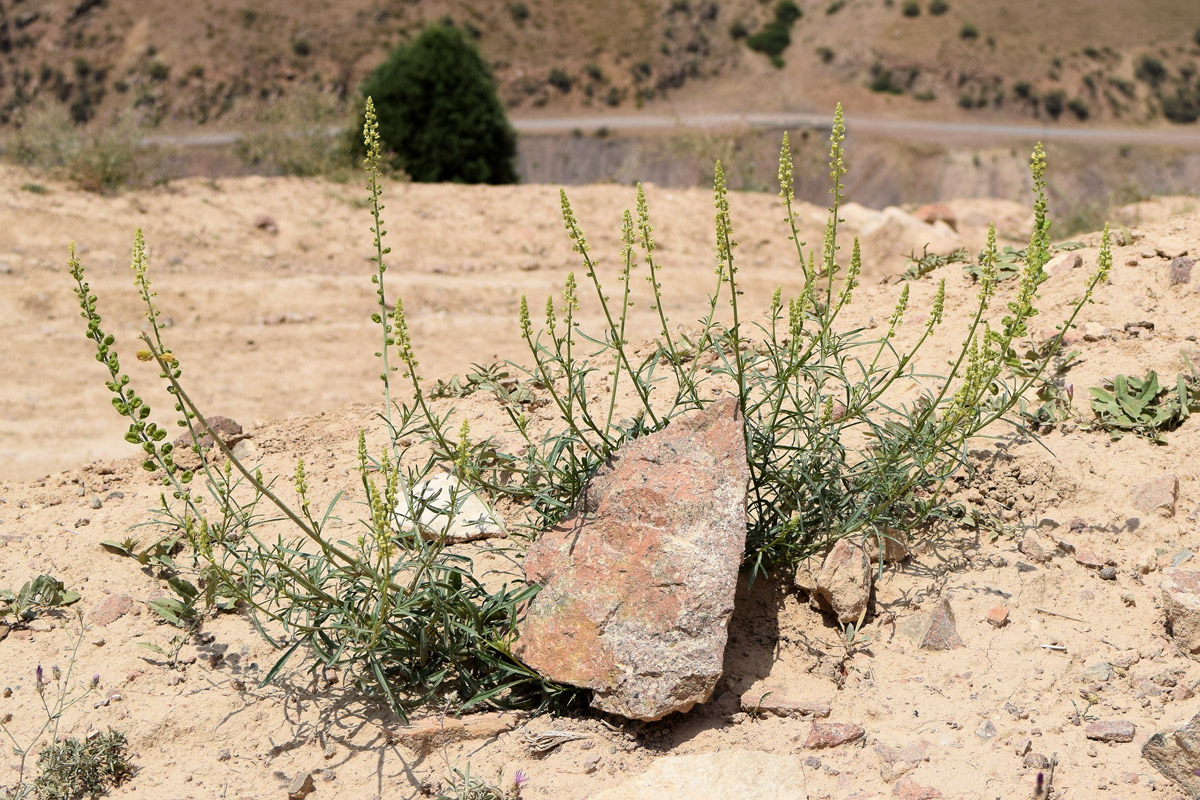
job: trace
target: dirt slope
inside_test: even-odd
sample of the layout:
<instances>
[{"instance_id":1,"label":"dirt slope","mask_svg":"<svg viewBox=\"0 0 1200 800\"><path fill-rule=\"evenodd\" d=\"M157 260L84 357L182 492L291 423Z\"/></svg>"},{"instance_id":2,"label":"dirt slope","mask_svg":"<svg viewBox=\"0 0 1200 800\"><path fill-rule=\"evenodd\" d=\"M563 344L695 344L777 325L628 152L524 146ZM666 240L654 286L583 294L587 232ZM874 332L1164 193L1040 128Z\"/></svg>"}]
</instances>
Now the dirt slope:
<instances>
[{"instance_id":1,"label":"dirt slope","mask_svg":"<svg viewBox=\"0 0 1200 800\"><path fill-rule=\"evenodd\" d=\"M182 648L183 666L167 669L137 643L167 644L172 633L143 604L165 592L160 582L98 546L144 520L158 493L126 448L80 329L63 266L67 238L78 240L106 321L128 353L139 323L126 265L132 227L142 225L152 246L153 278L186 379L205 408L240 419L266 471L288 474L303 455L320 503L347 488L342 514L349 529L357 516L353 451L358 429L376 430L377 384L369 310L368 220L357 187L279 179L180 184L110 200L55 188L47 197L17 190L21 175L5 174L2 290L5 483L0 483L0 587L15 587L40 572L54 573L80 594L86 624L75 674L100 674L100 695L71 709L61 733L113 726L129 735L137 775L119 793L134 798L278 797L297 774L314 771L314 797L416 797L444 786L451 766L509 781L517 768L529 775L525 798L578 798L618 784L666 756L741 748L806 757L808 798L890 797L901 779L875 748L915 745L926 753L903 778L951 797L1029 797L1037 769L1026 765L1024 749L1060 760L1054 783L1062 797L1158 798L1174 793L1140 758L1140 746L1155 731L1185 721L1199 710L1200 667L1172 647L1158 605L1159 567L1189 560L1198 547L1200 484L1191 455L1200 445L1195 418L1167 436L1166 446L1064 425L1038 443L1010 438L977 443L981 475L960 497L994 511L1005 523L999 533L952 531L917 547L912 561L885 572L866 649L848 655L837 631L781 584L764 581L739 598L724 679L713 701L683 717L636 729L589 718L529 720L517 732L417 752L397 720L340 684L313 679L296 663L277 686L255 688L275 656L240 615L222 615L204 624L204 640ZM557 218L557 194L543 186L502 189L394 185L387 193L394 285L404 291L423 368L430 379L462 371L469 362L520 355L513 312L520 292L540 298L576 266ZM1114 273L1080 321L1082 363L1071 372L1077 410L1086 418L1086 388L1117 372L1175 375L1196 359L1197 280L1171 287L1165 255L1200 248L1200 216L1166 203L1147 208L1116 253ZM690 321L712 275L710 197L649 188L675 321ZM67 616L43 618L0 641L0 716L22 737L39 726L35 666L67 663L74 633ZM738 194L731 200L748 305L762 307L777 282L792 292L797 285L772 195ZM748 717L737 705L742 692L781 682L799 697L831 705L830 721L861 725L865 742L818 751L807 749L808 720ZM913 284L914 320L928 307L937 278L946 277L951 312L925 357L935 366L953 350L975 286L952 264ZM634 198L626 187L590 187L574 193L578 214L611 271L621 208ZM898 287L879 282L903 262L882 242L865 253L871 269L849 324L877 325L891 309ZM1087 235L1081 266L1046 282L1039 325L1052 330L1095 264L1097 236ZM950 599L965 647L941 654L917 649L913 633L939 596ZM1027 212L983 200L955 204L962 237L975 248L989 216L1018 242ZM1180 479L1173 517L1138 511L1131 487L1166 473ZM453 402L478 436L503 430L496 401L477 396ZM538 759L525 750L521 733L573 730L588 735ZM1085 738L1091 720L1133 722L1134 741L1110 745ZM1113 582L1076 560L1087 550L1116 566ZM994 629L983 616L999 603L1010 608L1010 625ZM818 239L821 214L803 210L804 235ZM1043 562L1017 550L1028 535L1045 551ZM0 785L14 778L8 749L0 758ZM278 234L254 226L256 214L272 214ZM136 381L150 382L127 354Z\"/></svg>"}]
</instances>

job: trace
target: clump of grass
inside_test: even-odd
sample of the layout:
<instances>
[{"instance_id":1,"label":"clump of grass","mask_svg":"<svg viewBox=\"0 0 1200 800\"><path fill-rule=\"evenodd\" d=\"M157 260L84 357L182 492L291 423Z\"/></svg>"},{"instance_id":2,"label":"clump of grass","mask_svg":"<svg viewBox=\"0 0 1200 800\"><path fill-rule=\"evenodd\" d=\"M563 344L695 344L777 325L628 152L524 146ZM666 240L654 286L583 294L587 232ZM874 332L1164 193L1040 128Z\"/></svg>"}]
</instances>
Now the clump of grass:
<instances>
[{"instance_id":1,"label":"clump of grass","mask_svg":"<svg viewBox=\"0 0 1200 800\"><path fill-rule=\"evenodd\" d=\"M778 173L785 234L795 247L797 281L786 296L781 285L762 316L742 307L732 209L723 164L714 166L716 248L711 292L692 329L672 327L664 308L666 267L659 258L646 194L639 184L633 209L623 214L617 283L605 286L584 230L565 192L560 194L563 223L582 268L582 280L568 272L561 296L546 298L543 325L536 328L528 299L522 296L518 324L531 361L509 365L528 389L557 413L549 429L535 428L521 400L501 398L508 423L504 440L475 440L466 420L456 425L454 408L431 405L430 390L451 395L466 387L430 387L423 381L401 298L385 291L389 253L381 213L381 157L373 105L368 99L364 132L373 253L385 445L373 452L360 432L357 454L365 517L357 538L334 540L330 527L338 495L319 506L303 460L294 469L290 502L274 480L234 456L182 386L180 362L163 341L141 233L134 238L132 270L148 324L139 358L155 362L176 402L177 422L196 438L207 431L218 450L176 453L129 382L73 249L69 261L90 340L107 372L115 409L130 421L126 439L144 451L144 468L160 478L165 490L157 518L190 546L207 603L219 595L237 599L282 654L263 680L272 680L301 646L313 656L313 668L341 668L400 712L434 700L460 709L483 704L545 708L570 702L575 693L545 681L511 656L518 607L538 590L519 578L498 588L476 578L470 556L447 546L452 526L468 497L515 510L506 527L518 537L533 536L571 511L590 475L625 444L730 395L740 402L751 479L745 561L755 572L791 568L829 542L847 536L880 537L948 513L942 484L966 465L967 442L1007 416L1037 381L1052 355L1014 375L1007 367L1016 342L1026 337L1050 250L1042 147L1033 151L1034 227L1019 279L999 312L993 308L1000 290L994 228L981 258L979 292L946 375L931 377L917 369L916 354L944 321L945 281L923 309L909 309L910 283L903 284L884 331L873 338L840 323L858 285L864 259L856 240L847 260L838 236L846 170L842 109L838 105L830 138L831 202L823 239L811 249L798 235L790 142L783 137ZM635 352L626 339L629 310L639 295L658 314L659 332L650 348ZM1106 275L1112 260L1106 235L1099 267L1060 326L1055 346ZM584 331L578 322L588 295L603 321L599 330ZM290 537L263 531L268 515L294 526ZM482 389L496 374L477 379Z\"/></svg>"},{"instance_id":2,"label":"clump of grass","mask_svg":"<svg viewBox=\"0 0 1200 800\"><path fill-rule=\"evenodd\" d=\"M253 130L240 136L235 148L236 155L246 164L274 173L304 177L321 175L336 180L348 180L354 173L354 164L344 137L337 135L337 131L354 113L331 95L306 87L292 92L257 110Z\"/></svg>"},{"instance_id":3,"label":"clump of grass","mask_svg":"<svg viewBox=\"0 0 1200 800\"><path fill-rule=\"evenodd\" d=\"M109 193L137 184L143 175L143 162L153 160L154 152L140 151L138 143L140 136L138 127L130 117L123 117L106 127L95 129L82 128L74 123L66 109L55 106L25 109L21 118L7 138L5 149L18 164L74 183L86 191Z\"/></svg>"},{"instance_id":4,"label":"clump of grass","mask_svg":"<svg viewBox=\"0 0 1200 800\"><path fill-rule=\"evenodd\" d=\"M1200 412L1200 377L1194 370L1190 376L1178 375L1172 385L1160 385L1156 371L1151 370L1142 378L1118 374L1102 386L1088 389L1092 396L1090 406L1096 417L1095 427L1108 432L1113 440L1119 440L1126 433L1133 433L1157 444L1166 444L1163 433L1176 429L1193 413Z\"/></svg>"}]
</instances>

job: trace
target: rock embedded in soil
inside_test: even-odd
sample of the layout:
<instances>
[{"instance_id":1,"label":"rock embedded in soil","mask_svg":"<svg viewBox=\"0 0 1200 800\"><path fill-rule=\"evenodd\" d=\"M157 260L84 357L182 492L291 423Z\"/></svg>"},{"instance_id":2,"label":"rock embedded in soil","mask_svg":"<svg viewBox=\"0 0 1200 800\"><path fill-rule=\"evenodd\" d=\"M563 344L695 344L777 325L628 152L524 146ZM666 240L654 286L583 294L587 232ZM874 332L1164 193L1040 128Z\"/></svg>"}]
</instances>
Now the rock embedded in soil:
<instances>
[{"instance_id":1,"label":"rock embedded in soil","mask_svg":"<svg viewBox=\"0 0 1200 800\"><path fill-rule=\"evenodd\" d=\"M1085 730L1085 735L1088 739L1105 742L1125 743L1133 741L1136 731L1136 727L1133 723L1126 720L1103 720L1089 723Z\"/></svg>"},{"instance_id":2,"label":"rock embedded in soil","mask_svg":"<svg viewBox=\"0 0 1200 800\"><path fill-rule=\"evenodd\" d=\"M965 646L957 630L955 616L948 599L943 597L938 602L931 613L920 645L921 649L932 650L949 650Z\"/></svg>"},{"instance_id":3,"label":"rock embedded in soil","mask_svg":"<svg viewBox=\"0 0 1200 800\"><path fill-rule=\"evenodd\" d=\"M794 717L809 716L823 719L831 714L830 704L820 702L796 699L790 696L786 688L779 686L764 686L760 688L753 688L743 693L740 699L740 708L747 713L766 714L782 717Z\"/></svg>"},{"instance_id":4,"label":"rock embedded in soil","mask_svg":"<svg viewBox=\"0 0 1200 800\"><path fill-rule=\"evenodd\" d=\"M241 425L231 418L220 416L205 417L210 428L220 436L223 443L228 447L232 447L243 438L243 429ZM209 433L200 426L198 421L193 421L198 437L193 437L192 433L186 431L174 440L173 445L176 450L190 448L198 441L202 450L213 446L214 442Z\"/></svg>"},{"instance_id":5,"label":"rock embedded in soil","mask_svg":"<svg viewBox=\"0 0 1200 800\"><path fill-rule=\"evenodd\" d=\"M807 592L812 607L820 612L833 614L841 624L857 622L867 608L871 595L874 572L871 559L862 544L849 538L844 538L835 543L823 560L819 569L814 569L815 557L807 559L797 568L794 580L797 587Z\"/></svg>"},{"instance_id":6,"label":"rock embedded in soil","mask_svg":"<svg viewBox=\"0 0 1200 800\"><path fill-rule=\"evenodd\" d=\"M1036 563L1043 563L1048 560L1043 548L1034 535L1028 534L1018 543L1018 551L1029 558Z\"/></svg>"},{"instance_id":7,"label":"rock embedded in soil","mask_svg":"<svg viewBox=\"0 0 1200 800\"><path fill-rule=\"evenodd\" d=\"M1172 260L1169 266L1169 285L1173 286L1190 283L1191 279L1192 271L1195 262L1193 259L1185 257L1179 257Z\"/></svg>"},{"instance_id":8,"label":"rock embedded in soil","mask_svg":"<svg viewBox=\"0 0 1200 800\"><path fill-rule=\"evenodd\" d=\"M1167 474L1153 480L1141 483L1131 487L1131 494L1135 507L1140 511L1147 513L1153 513L1165 518L1174 518L1176 511L1176 505L1178 493L1178 477L1173 474Z\"/></svg>"},{"instance_id":9,"label":"rock embedded in soil","mask_svg":"<svg viewBox=\"0 0 1200 800\"><path fill-rule=\"evenodd\" d=\"M1003 627L1009 623L1009 610L1006 606L1000 605L992 608L988 611L985 618L988 623L994 627L999 628Z\"/></svg>"},{"instance_id":10,"label":"rock embedded in soil","mask_svg":"<svg viewBox=\"0 0 1200 800\"><path fill-rule=\"evenodd\" d=\"M429 717L391 732L393 739L420 757L427 755L440 747L462 741L490 739L515 728L520 723L520 717L512 713L482 713L461 718L449 717Z\"/></svg>"},{"instance_id":11,"label":"rock embedded in soil","mask_svg":"<svg viewBox=\"0 0 1200 800\"><path fill-rule=\"evenodd\" d=\"M804 787L808 778L804 762L799 756L740 750L720 750L715 752L658 758L644 773L617 786L590 796L590 800L694 800L699 797L709 800L807 800L810 796Z\"/></svg>"},{"instance_id":12,"label":"rock embedded in soil","mask_svg":"<svg viewBox=\"0 0 1200 800\"><path fill-rule=\"evenodd\" d=\"M905 777L900 779L893 788L893 795L904 800L932 800L943 797L942 793L936 789L918 784L910 778Z\"/></svg>"},{"instance_id":13,"label":"rock embedded in soil","mask_svg":"<svg viewBox=\"0 0 1200 800\"><path fill-rule=\"evenodd\" d=\"M1193 798L1200 797L1200 714L1196 714L1189 722L1177 729L1157 732L1146 742L1141 751L1144 758L1163 775L1173 781L1190 794Z\"/></svg>"},{"instance_id":14,"label":"rock embedded in soil","mask_svg":"<svg viewBox=\"0 0 1200 800\"><path fill-rule=\"evenodd\" d=\"M928 751L931 744L925 740L919 740L898 748L886 745L878 741L873 748L880 760L880 773L883 780L890 782L913 770L923 762L929 760Z\"/></svg>"},{"instance_id":15,"label":"rock embedded in soil","mask_svg":"<svg viewBox=\"0 0 1200 800\"><path fill-rule=\"evenodd\" d=\"M303 800L315 791L315 786L311 772L305 772L297 776L290 784L288 790L288 800Z\"/></svg>"},{"instance_id":16,"label":"rock embedded in soil","mask_svg":"<svg viewBox=\"0 0 1200 800\"><path fill-rule=\"evenodd\" d=\"M811 749L824 749L858 741L865 737L865 731L861 726L845 723L813 722L805 742L804 747Z\"/></svg>"},{"instance_id":17,"label":"rock embedded in soil","mask_svg":"<svg viewBox=\"0 0 1200 800\"><path fill-rule=\"evenodd\" d=\"M527 665L552 680L593 690L592 707L633 719L656 720L708 700L720 678L746 530L745 504L749 479L741 414L735 399L730 398L672 422L666 429L626 444L588 480L572 513L530 546L525 561L526 579L542 588L524 612L514 653Z\"/></svg>"},{"instance_id":18,"label":"rock embedded in soil","mask_svg":"<svg viewBox=\"0 0 1200 800\"><path fill-rule=\"evenodd\" d=\"M95 624L102 626L107 626L123 616L132 609L133 601L129 596L122 594L108 596L95 607L90 616L91 621Z\"/></svg>"},{"instance_id":19,"label":"rock embedded in soil","mask_svg":"<svg viewBox=\"0 0 1200 800\"><path fill-rule=\"evenodd\" d=\"M1200 571L1175 567L1163 569L1161 576L1162 601L1169 630L1175 643L1187 653L1193 655L1200 653Z\"/></svg>"}]
</instances>

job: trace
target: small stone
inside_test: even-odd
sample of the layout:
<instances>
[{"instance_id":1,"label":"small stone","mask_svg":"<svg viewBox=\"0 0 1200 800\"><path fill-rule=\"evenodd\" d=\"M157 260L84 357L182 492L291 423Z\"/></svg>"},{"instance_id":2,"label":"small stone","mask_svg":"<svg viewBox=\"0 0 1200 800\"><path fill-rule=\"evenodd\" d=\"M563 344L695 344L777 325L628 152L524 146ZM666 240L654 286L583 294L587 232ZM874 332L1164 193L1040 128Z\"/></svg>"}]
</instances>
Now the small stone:
<instances>
[{"instance_id":1,"label":"small stone","mask_svg":"<svg viewBox=\"0 0 1200 800\"><path fill-rule=\"evenodd\" d=\"M1079 678L1081 682L1092 684L1104 684L1110 682L1114 675L1114 668L1112 664L1107 662L1102 662L1088 667L1082 671Z\"/></svg>"},{"instance_id":2,"label":"small stone","mask_svg":"<svg viewBox=\"0 0 1200 800\"><path fill-rule=\"evenodd\" d=\"M920 645L921 649L934 650L948 650L965 646L957 630L953 611L947 598L942 597L930 614L928 625Z\"/></svg>"},{"instance_id":3,"label":"small stone","mask_svg":"<svg viewBox=\"0 0 1200 800\"><path fill-rule=\"evenodd\" d=\"M330 760L336 756L337 752L336 746L332 742L326 744L323 750L323 756L326 760Z\"/></svg>"},{"instance_id":4,"label":"small stone","mask_svg":"<svg viewBox=\"0 0 1200 800\"><path fill-rule=\"evenodd\" d=\"M109 595L92 610L91 621L99 626L107 626L129 612L133 605L133 600L127 594Z\"/></svg>"},{"instance_id":5,"label":"small stone","mask_svg":"<svg viewBox=\"0 0 1200 800\"><path fill-rule=\"evenodd\" d=\"M169 677L167 681L167 686L176 686L181 684L185 681L185 677L180 674L176 674Z\"/></svg>"},{"instance_id":6,"label":"small stone","mask_svg":"<svg viewBox=\"0 0 1200 800\"><path fill-rule=\"evenodd\" d=\"M975 731L976 736L985 741L990 741L998 735L998 732L991 720L985 719Z\"/></svg>"},{"instance_id":7,"label":"small stone","mask_svg":"<svg viewBox=\"0 0 1200 800\"><path fill-rule=\"evenodd\" d=\"M904 800L932 800L943 797L941 792L933 788L920 785L908 777L903 777L893 787L893 795Z\"/></svg>"},{"instance_id":8,"label":"small stone","mask_svg":"<svg viewBox=\"0 0 1200 800\"><path fill-rule=\"evenodd\" d=\"M74 528L78 529L79 528L88 526L90 523L90 518L83 517L76 520L74 524Z\"/></svg>"},{"instance_id":9,"label":"small stone","mask_svg":"<svg viewBox=\"0 0 1200 800\"><path fill-rule=\"evenodd\" d=\"M243 429L241 425L231 418L217 415L205 418L210 428L218 434L227 447L232 447L243 438ZM190 432L185 432L174 440L173 445L176 450L182 450L192 447L197 441ZM201 448L206 449L213 446L213 441L210 435L195 423L197 427L198 440ZM177 452L176 458L180 457Z\"/></svg>"},{"instance_id":10,"label":"small stone","mask_svg":"<svg viewBox=\"0 0 1200 800\"><path fill-rule=\"evenodd\" d=\"M1110 331L1107 327L1100 323L1092 322L1083 323L1082 329L1082 333L1084 341L1089 342L1096 342L1113 337Z\"/></svg>"},{"instance_id":11,"label":"small stone","mask_svg":"<svg viewBox=\"0 0 1200 800\"><path fill-rule=\"evenodd\" d=\"M584 773L589 774L596 772L600 765L602 758L600 754L593 754L584 759L583 763Z\"/></svg>"},{"instance_id":12,"label":"small stone","mask_svg":"<svg viewBox=\"0 0 1200 800\"><path fill-rule=\"evenodd\" d=\"M1024 756L1029 754L1032 750L1032 740L1030 737L1026 737L1020 741L1015 749L1016 754L1019 756Z\"/></svg>"},{"instance_id":13,"label":"small stone","mask_svg":"<svg viewBox=\"0 0 1200 800\"><path fill-rule=\"evenodd\" d=\"M1099 570L1099 576L1102 580L1111 581L1116 581L1117 573L1115 568L1111 566L1105 566Z\"/></svg>"},{"instance_id":14,"label":"small stone","mask_svg":"<svg viewBox=\"0 0 1200 800\"><path fill-rule=\"evenodd\" d=\"M1133 723L1125 720L1092 721L1085 729L1085 734L1088 739L1105 742L1127 743L1132 741L1135 735L1136 727Z\"/></svg>"},{"instance_id":15,"label":"small stone","mask_svg":"<svg viewBox=\"0 0 1200 800\"><path fill-rule=\"evenodd\" d=\"M1135 485L1131 489L1131 494L1135 507L1139 510L1148 513L1155 513L1164 518L1173 518L1175 514L1178 491L1178 477L1173 474L1166 474L1156 479Z\"/></svg>"},{"instance_id":16,"label":"small stone","mask_svg":"<svg viewBox=\"0 0 1200 800\"><path fill-rule=\"evenodd\" d=\"M807 592L810 604L815 610L835 615L838 621L844 624L857 621L867 607L871 593L874 571L871 558L861 543L847 537L836 542L820 564L819 570L815 566L817 557L808 559L798 567L794 577L795 586Z\"/></svg>"},{"instance_id":17,"label":"small stone","mask_svg":"<svg viewBox=\"0 0 1200 800\"><path fill-rule=\"evenodd\" d=\"M1000 605L992 608L986 613L986 621L994 627L999 628L1003 627L1009 623L1009 610L1006 606Z\"/></svg>"},{"instance_id":18,"label":"small stone","mask_svg":"<svg viewBox=\"0 0 1200 800\"><path fill-rule=\"evenodd\" d=\"M1031 534L1027 534L1018 545L1019 552L1026 556L1036 563L1044 563L1047 559L1043 548L1036 538Z\"/></svg>"},{"instance_id":19,"label":"small stone","mask_svg":"<svg viewBox=\"0 0 1200 800\"><path fill-rule=\"evenodd\" d=\"M302 800L315 791L315 786L311 772L305 772L297 776L290 784L288 790L288 796L289 800Z\"/></svg>"},{"instance_id":20,"label":"small stone","mask_svg":"<svg viewBox=\"0 0 1200 800\"><path fill-rule=\"evenodd\" d=\"M220 762L225 762L230 761L232 757L230 750L223 748L218 751L217 756L217 760Z\"/></svg>"},{"instance_id":21,"label":"small stone","mask_svg":"<svg viewBox=\"0 0 1200 800\"><path fill-rule=\"evenodd\" d=\"M279 229L278 224L274 218L270 215L265 213L259 213L254 218L253 223L256 228L272 234L277 234Z\"/></svg>"},{"instance_id":22,"label":"small stone","mask_svg":"<svg viewBox=\"0 0 1200 800\"><path fill-rule=\"evenodd\" d=\"M797 699L789 695L786 689L780 686L764 686L760 688L753 688L743 693L740 700L741 710L755 714L768 714L781 717L799 717L804 716L820 718L829 717L832 708L825 703Z\"/></svg>"},{"instance_id":23,"label":"small stone","mask_svg":"<svg viewBox=\"0 0 1200 800\"><path fill-rule=\"evenodd\" d=\"M908 744L900 748L893 748L878 741L874 746L874 750L880 759L880 772L883 780L890 782L914 769L923 762L929 760L927 752L930 746L929 742L925 740L919 740Z\"/></svg>"},{"instance_id":24,"label":"small stone","mask_svg":"<svg viewBox=\"0 0 1200 800\"><path fill-rule=\"evenodd\" d=\"M1074 559L1077 563L1083 566L1090 568L1098 569L1104 566L1106 562L1095 554L1092 550L1085 548L1081 548L1075 551Z\"/></svg>"},{"instance_id":25,"label":"small stone","mask_svg":"<svg viewBox=\"0 0 1200 800\"><path fill-rule=\"evenodd\" d=\"M1127 259L1124 263L1127 266L1137 266L1139 263L1139 259L1132 257Z\"/></svg>"},{"instance_id":26,"label":"small stone","mask_svg":"<svg viewBox=\"0 0 1200 800\"><path fill-rule=\"evenodd\" d=\"M1066 252L1058 255L1052 258L1044 267L1047 275L1054 276L1059 276L1069 271L1083 266L1083 258L1078 252Z\"/></svg>"},{"instance_id":27,"label":"small stone","mask_svg":"<svg viewBox=\"0 0 1200 800\"><path fill-rule=\"evenodd\" d=\"M1135 562L1135 567L1138 573L1144 575L1149 574L1158 568L1158 551L1153 547L1148 547L1141 551L1138 555Z\"/></svg>"},{"instance_id":28,"label":"small stone","mask_svg":"<svg viewBox=\"0 0 1200 800\"><path fill-rule=\"evenodd\" d=\"M811 749L819 749L833 747L860 740L865 736L865 730L860 726L844 723L813 722L808 736L804 746Z\"/></svg>"},{"instance_id":29,"label":"small stone","mask_svg":"<svg viewBox=\"0 0 1200 800\"><path fill-rule=\"evenodd\" d=\"M100 509L102 506L102 501L98 496L94 496L90 499L89 504L90 508L95 509Z\"/></svg>"},{"instance_id":30,"label":"small stone","mask_svg":"<svg viewBox=\"0 0 1200 800\"><path fill-rule=\"evenodd\" d=\"M993 554L988 557L988 562L992 567L999 568L1003 568L1007 566L1008 562L1006 558L999 554Z\"/></svg>"},{"instance_id":31,"label":"small stone","mask_svg":"<svg viewBox=\"0 0 1200 800\"><path fill-rule=\"evenodd\" d=\"M1030 752L1024 756L1023 763L1025 767L1035 769L1047 769L1050 765L1049 759L1043 754L1034 752Z\"/></svg>"},{"instance_id":32,"label":"small stone","mask_svg":"<svg viewBox=\"0 0 1200 800\"><path fill-rule=\"evenodd\" d=\"M1175 286L1191 282L1192 270L1195 262L1192 258L1178 257L1171 261L1169 267L1169 286Z\"/></svg>"}]
</instances>

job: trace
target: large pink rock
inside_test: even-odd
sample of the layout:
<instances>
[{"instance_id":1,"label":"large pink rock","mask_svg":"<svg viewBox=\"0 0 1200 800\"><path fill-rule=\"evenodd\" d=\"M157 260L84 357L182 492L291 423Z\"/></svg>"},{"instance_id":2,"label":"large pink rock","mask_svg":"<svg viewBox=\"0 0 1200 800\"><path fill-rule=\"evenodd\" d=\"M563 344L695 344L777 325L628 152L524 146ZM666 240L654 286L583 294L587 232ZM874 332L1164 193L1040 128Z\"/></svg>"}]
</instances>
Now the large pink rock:
<instances>
[{"instance_id":1,"label":"large pink rock","mask_svg":"<svg viewBox=\"0 0 1200 800\"><path fill-rule=\"evenodd\" d=\"M542 587L521 620L515 654L528 665L552 680L594 690L593 707L633 719L654 720L708 700L720 675L746 532L745 504L749 479L741 414L733 398L672 422L667 429L626 444L589 480L574 511L530 546L525 562L526 579Z\"/></svg>"}]
</instances>

